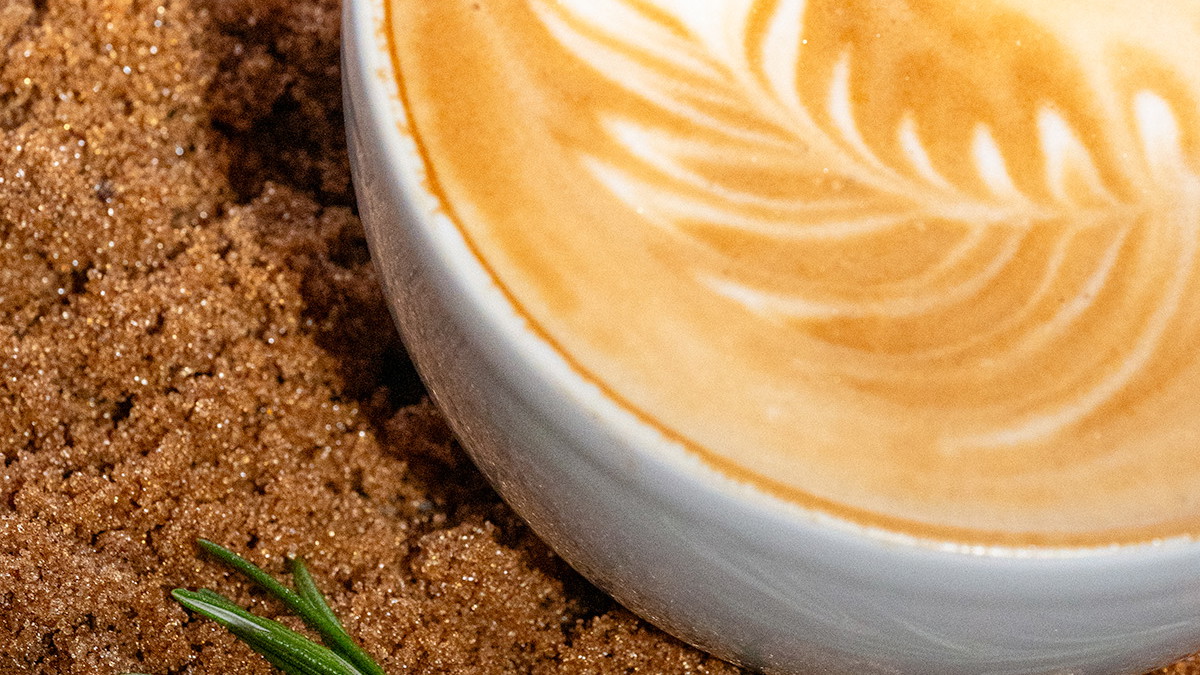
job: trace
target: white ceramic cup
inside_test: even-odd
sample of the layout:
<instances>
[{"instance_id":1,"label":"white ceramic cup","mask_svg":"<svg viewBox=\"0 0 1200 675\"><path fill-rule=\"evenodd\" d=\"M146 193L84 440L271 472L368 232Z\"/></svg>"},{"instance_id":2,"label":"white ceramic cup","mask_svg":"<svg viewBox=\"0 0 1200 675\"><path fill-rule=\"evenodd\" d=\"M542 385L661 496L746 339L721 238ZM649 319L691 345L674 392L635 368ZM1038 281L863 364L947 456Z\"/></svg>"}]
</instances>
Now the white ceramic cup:
<instances>
[{"instance_id":1,"label":"white ceramic cup","mask_svg":"<svg viewBox=\"0 0 1200 675\"><path fill-rule=\"evenodd\" d=\"M347 122L360 210L395 319L429 389L476 462L503 496L562 557L624 605L681 638L733 661L769 672L882 672L945 673L1140 672L1200 649L1200 544L1188 540L1097 549L1040 550L969 548L872 530L784 502L721 475L646 425L579 376L557 352L527 327L425 185L426 168L412 138L389 52L383 0L346 0L343 55Z\"/></svg>"}]
</instances>

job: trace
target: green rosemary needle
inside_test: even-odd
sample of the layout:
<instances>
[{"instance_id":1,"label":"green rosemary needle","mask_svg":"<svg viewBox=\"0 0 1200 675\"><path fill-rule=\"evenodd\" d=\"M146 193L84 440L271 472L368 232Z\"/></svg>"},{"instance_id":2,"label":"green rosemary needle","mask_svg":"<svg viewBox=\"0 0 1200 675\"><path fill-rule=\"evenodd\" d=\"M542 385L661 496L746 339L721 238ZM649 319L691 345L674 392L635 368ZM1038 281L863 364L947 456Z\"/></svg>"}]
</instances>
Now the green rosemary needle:
<instances>
[{"instance_id":1,"label":"green rosemary needle","mask_svg":"<svg viewBox=\"0 0 1200 675\"><path fill-rule=\"evenodd\" d=\"M199 539L199 547L229 567L238 571L281 601L308 626L319 634L325 646L316 643L277 622L253 615L221 595L208 589L193 591L176 589L171 596L187 609L219 623L280 670L291 675L385 675L377 663L353 641L332 611L301 558L294 559L290 564L296 590L290 589L250 562L233 552L213 542Z\"/></svg>"}]
</instances>

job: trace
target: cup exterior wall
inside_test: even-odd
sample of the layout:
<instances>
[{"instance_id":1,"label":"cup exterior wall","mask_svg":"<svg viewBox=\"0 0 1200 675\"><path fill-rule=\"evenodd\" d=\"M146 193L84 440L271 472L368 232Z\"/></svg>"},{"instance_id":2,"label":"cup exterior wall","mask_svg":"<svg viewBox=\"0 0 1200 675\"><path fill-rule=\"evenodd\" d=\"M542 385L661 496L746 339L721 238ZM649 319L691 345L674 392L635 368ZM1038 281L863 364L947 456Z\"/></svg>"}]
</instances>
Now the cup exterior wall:
<instances>
[{"instance_id":1,"label":"cup exterior wall","mask_svg":"<svg viewBox=\"0 0 1200 675\"><path fill-rule=\"evenodd\" d=\"M683 639L729 659L767 672L944 673L1141 672L1200 648L1200 547L1186 542L1062 556L1020 556L1010 552L966 551L894 540L774 500L722 477L616 408L577 377L524 326L425 188L422 161L407 134L381 27L382 0L346 0L343 60L347 126L360 212L394 318L426 384L471 456L505 499L565 560L627 607Z\"/></svg>"}]
</instances>

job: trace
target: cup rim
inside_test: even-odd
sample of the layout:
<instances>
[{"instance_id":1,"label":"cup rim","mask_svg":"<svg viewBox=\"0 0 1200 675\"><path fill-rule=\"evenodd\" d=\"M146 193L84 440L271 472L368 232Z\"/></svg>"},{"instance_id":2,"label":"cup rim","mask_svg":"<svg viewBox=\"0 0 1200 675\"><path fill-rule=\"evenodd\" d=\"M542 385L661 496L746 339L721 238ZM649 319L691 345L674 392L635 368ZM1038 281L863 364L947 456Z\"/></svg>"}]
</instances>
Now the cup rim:
<instances>
[{"instance_id":1,"label":"cup rim","mask_svg":"<svg viewBox=\"0 0 1200 675\"><path fill-rule=\"evenodd\" d=\"M344 58L358 58L370 111L359 123L372 125L378 137L384 139L388 176L396 180L408 200L419 208L422 236L440 255L439 265L466 291L460 298L490 336L501 336L505 346L520 357L521 365L604 421L606 429L625 438L643 461L687 479L689 483L746 506L776 523L786 523L851 543L878 543L890 551L939 556L949 554L1006 561L1081 560L1142 560L1148 555L1170 559L1194 557L1200 549L1200 539L1186 534L1142 541L1073 545L1001 544L977 543L914 534L854 520L775 495L751 483L740 481L700 457L697 452L635 414L578 371L559 349L529 326L529 320L515 305L515 301L500 286L479 253L470 248L458 224L449 216L443 199L430 188L431 178L402 97L391 42L388 0L345 0L343 39ZM356 50L351 54L346 48L352 41Z\"/></svg>"}]
</instances>

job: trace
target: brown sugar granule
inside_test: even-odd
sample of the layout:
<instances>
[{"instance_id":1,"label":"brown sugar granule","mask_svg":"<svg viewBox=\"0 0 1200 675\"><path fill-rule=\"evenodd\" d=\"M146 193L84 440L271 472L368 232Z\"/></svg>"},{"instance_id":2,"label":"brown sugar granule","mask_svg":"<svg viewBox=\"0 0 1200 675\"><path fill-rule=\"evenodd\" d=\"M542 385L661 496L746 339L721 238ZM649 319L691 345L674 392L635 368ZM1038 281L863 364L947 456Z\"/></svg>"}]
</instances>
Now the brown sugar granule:
<instances>
[{"instance_id":1,"label":"brown sugar granule","mask_svg":"<svg viewBox=\"0 0 1200 675\"><path fill-rule=\"evenodd\" d=\"M733 673L737 670L675 641L619 608L571 572L498 500L453 442L439 413L426 402L390 323L355 215L341 127L337 0L0 0L0 572L0 673L269 673L268 665L211 622L187 614L167 596L172 587L212 587L265 616L279 616L281 607L195 551L200 535L232 547L278 575L287 556L303 554L349 629L390 673Z\"/></svg>"}]
</instances>

